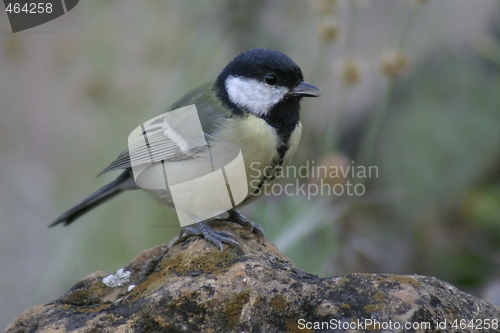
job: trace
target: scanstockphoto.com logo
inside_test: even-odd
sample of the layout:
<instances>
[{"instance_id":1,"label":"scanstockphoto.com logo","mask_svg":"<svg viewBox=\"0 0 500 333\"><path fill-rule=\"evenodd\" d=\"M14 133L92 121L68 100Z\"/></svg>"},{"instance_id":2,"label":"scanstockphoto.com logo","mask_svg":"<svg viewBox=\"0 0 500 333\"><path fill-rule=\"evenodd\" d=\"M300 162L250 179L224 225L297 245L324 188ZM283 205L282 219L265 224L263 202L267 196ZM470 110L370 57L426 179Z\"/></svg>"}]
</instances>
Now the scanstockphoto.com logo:
<instances>
[{"instance_id":1,"label":"scanstockphoto.com logo","mask_svg":"<svg viewBox=\"0 0 500 333\"><path fill-rule=\"evenodd\" d=\"M78 4L79 0L55 0L37 1L15 0L3 0L10 25L13 33L18 32L32 28L53 20L63 15L74 8Z\"/></svg>"}]
</instances>

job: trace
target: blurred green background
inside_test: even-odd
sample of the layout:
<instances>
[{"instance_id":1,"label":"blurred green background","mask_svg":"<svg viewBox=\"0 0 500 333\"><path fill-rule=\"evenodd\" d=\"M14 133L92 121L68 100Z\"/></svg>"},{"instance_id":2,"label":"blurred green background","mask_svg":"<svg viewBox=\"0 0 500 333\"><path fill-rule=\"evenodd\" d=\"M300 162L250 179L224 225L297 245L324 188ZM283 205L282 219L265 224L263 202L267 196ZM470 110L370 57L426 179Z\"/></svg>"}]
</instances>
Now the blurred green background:
<instances>
[{"instance_id":1,"label":"blurred green background","mask_svg":"<svg viewBox=\"0 0 500 333\"><path fill-rule=\"evenodd\" d=\"M69 228L46 229L48 224L61 213L116 176L112 174L95 177L126 145L129 132L141 123L165 111L168 106L187 91L217 75L224 65L241 51L255 47L267 47L285 52L299 64L307 81L323 89L323 97L302 102L303 138L294 162L298 167L309 160L325 166L377 165L379 177L365 181L366 193L363 197L316 196L311 198L279 196L262 198L241 211L249 218L261 224L269 237L299 267L322 277L358 272L432 275L500 306L500 4L494 0L343 0L320 0L114 1L86 0L64 16L26 32L11 34L5 12L0 13L0 290L0 328L29 306L55 300L83 276L98 270L112 272L123 266L142 250L167 242L180 231L174 210L161 206L141 191L126 193L86 215ZM304 183L315 183L318 179L300 179ZM324 179L341 183L350 179Z\"/></svg>"}]
</instances>

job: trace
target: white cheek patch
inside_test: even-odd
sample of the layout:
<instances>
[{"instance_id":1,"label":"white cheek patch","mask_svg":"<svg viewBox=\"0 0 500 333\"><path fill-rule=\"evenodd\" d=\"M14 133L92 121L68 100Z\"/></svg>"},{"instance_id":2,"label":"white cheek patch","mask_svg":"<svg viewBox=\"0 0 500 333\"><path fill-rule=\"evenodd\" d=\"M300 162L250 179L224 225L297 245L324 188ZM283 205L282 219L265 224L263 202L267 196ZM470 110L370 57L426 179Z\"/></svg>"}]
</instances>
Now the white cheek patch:
<instances>
[{"instance_id":1,"label":"white cheek patch","mask_svg":"<svg viewBox=\"0 0 500 333\"><path fill-rule=\"evenodd\" d=\"M253 79L231 76L230 76L225 80L225 85L230 101L235 104L246 109L256 115L263 116L267 114L271 108L282 100L288 92L288 88L285 87L271 86Z\"/></svg>"}]
</instances>

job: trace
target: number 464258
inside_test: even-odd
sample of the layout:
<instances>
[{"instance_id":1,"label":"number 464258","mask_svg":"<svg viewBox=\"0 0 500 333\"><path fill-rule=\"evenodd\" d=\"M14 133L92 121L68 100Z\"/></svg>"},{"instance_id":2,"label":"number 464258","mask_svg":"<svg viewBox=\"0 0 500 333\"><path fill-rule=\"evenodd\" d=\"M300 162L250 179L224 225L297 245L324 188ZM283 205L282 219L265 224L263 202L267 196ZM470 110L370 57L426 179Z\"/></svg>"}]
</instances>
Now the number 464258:
<instances>
[{"instance_id":1,"label":"number 464258","mask_svg":"<svg viewBox=\"0 0 500 333\"><path fill-rule=\"evenodd\" d=\"M10 13L14 13L17 14L22 12L24 13L31 14L52 13L52 3L48 2L49 3L25 3L21 8L21 4L17 3L9 3L7 7L6 8L6 12Z\"/></svg>"}]
</instances>

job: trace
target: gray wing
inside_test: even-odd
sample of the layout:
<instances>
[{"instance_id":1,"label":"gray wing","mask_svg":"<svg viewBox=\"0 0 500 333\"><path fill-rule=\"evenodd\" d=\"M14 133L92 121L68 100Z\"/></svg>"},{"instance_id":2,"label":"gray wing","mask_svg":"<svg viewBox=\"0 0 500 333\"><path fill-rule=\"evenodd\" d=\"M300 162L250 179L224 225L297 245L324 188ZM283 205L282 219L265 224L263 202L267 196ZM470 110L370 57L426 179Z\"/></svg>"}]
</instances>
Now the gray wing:
<instances>
[{"instance_id":1,"label":"gray wing","mask_svg":"<svg viewBox=\"0 0 500 333\"><path fill-rule=\"evenodd\" d=\"M230 111L226 109L216 97L210 82L191 91L170 107L170 111L153 119L139 127L131 135L131 141L129 137L129 148L125 150L99 174L114 170L132 168L131 155L134 165L147 164L162 161L177 161L191 158L201 151L205 149L210 138L210 134L214 131L220 119L225 118L231 115ZM180 113L173 117L171 116L181 108L192 104L196 105L201 127L186 125L185 113ZM184 109L178 111L184 112Z\"/></svg>"},{"instance_id":2,"label":"gray wing","mask_svg":"<svg viewBox=\"0 0 500 333\"><path fill-rule=\"evenodd\" d=\"M183 134L179 134L181 129L171 125L166 116L162 115L156 120L147 126L138 127L130 136L128 149L121 153L102 173L112 170L130 168L133 160L133 166L148 164L162 161L175 161L187 159L192 157L202 150L206 149L207 143L204 133L200 130L197 135L190 136Z\"/></svg>"}]
</instances>

